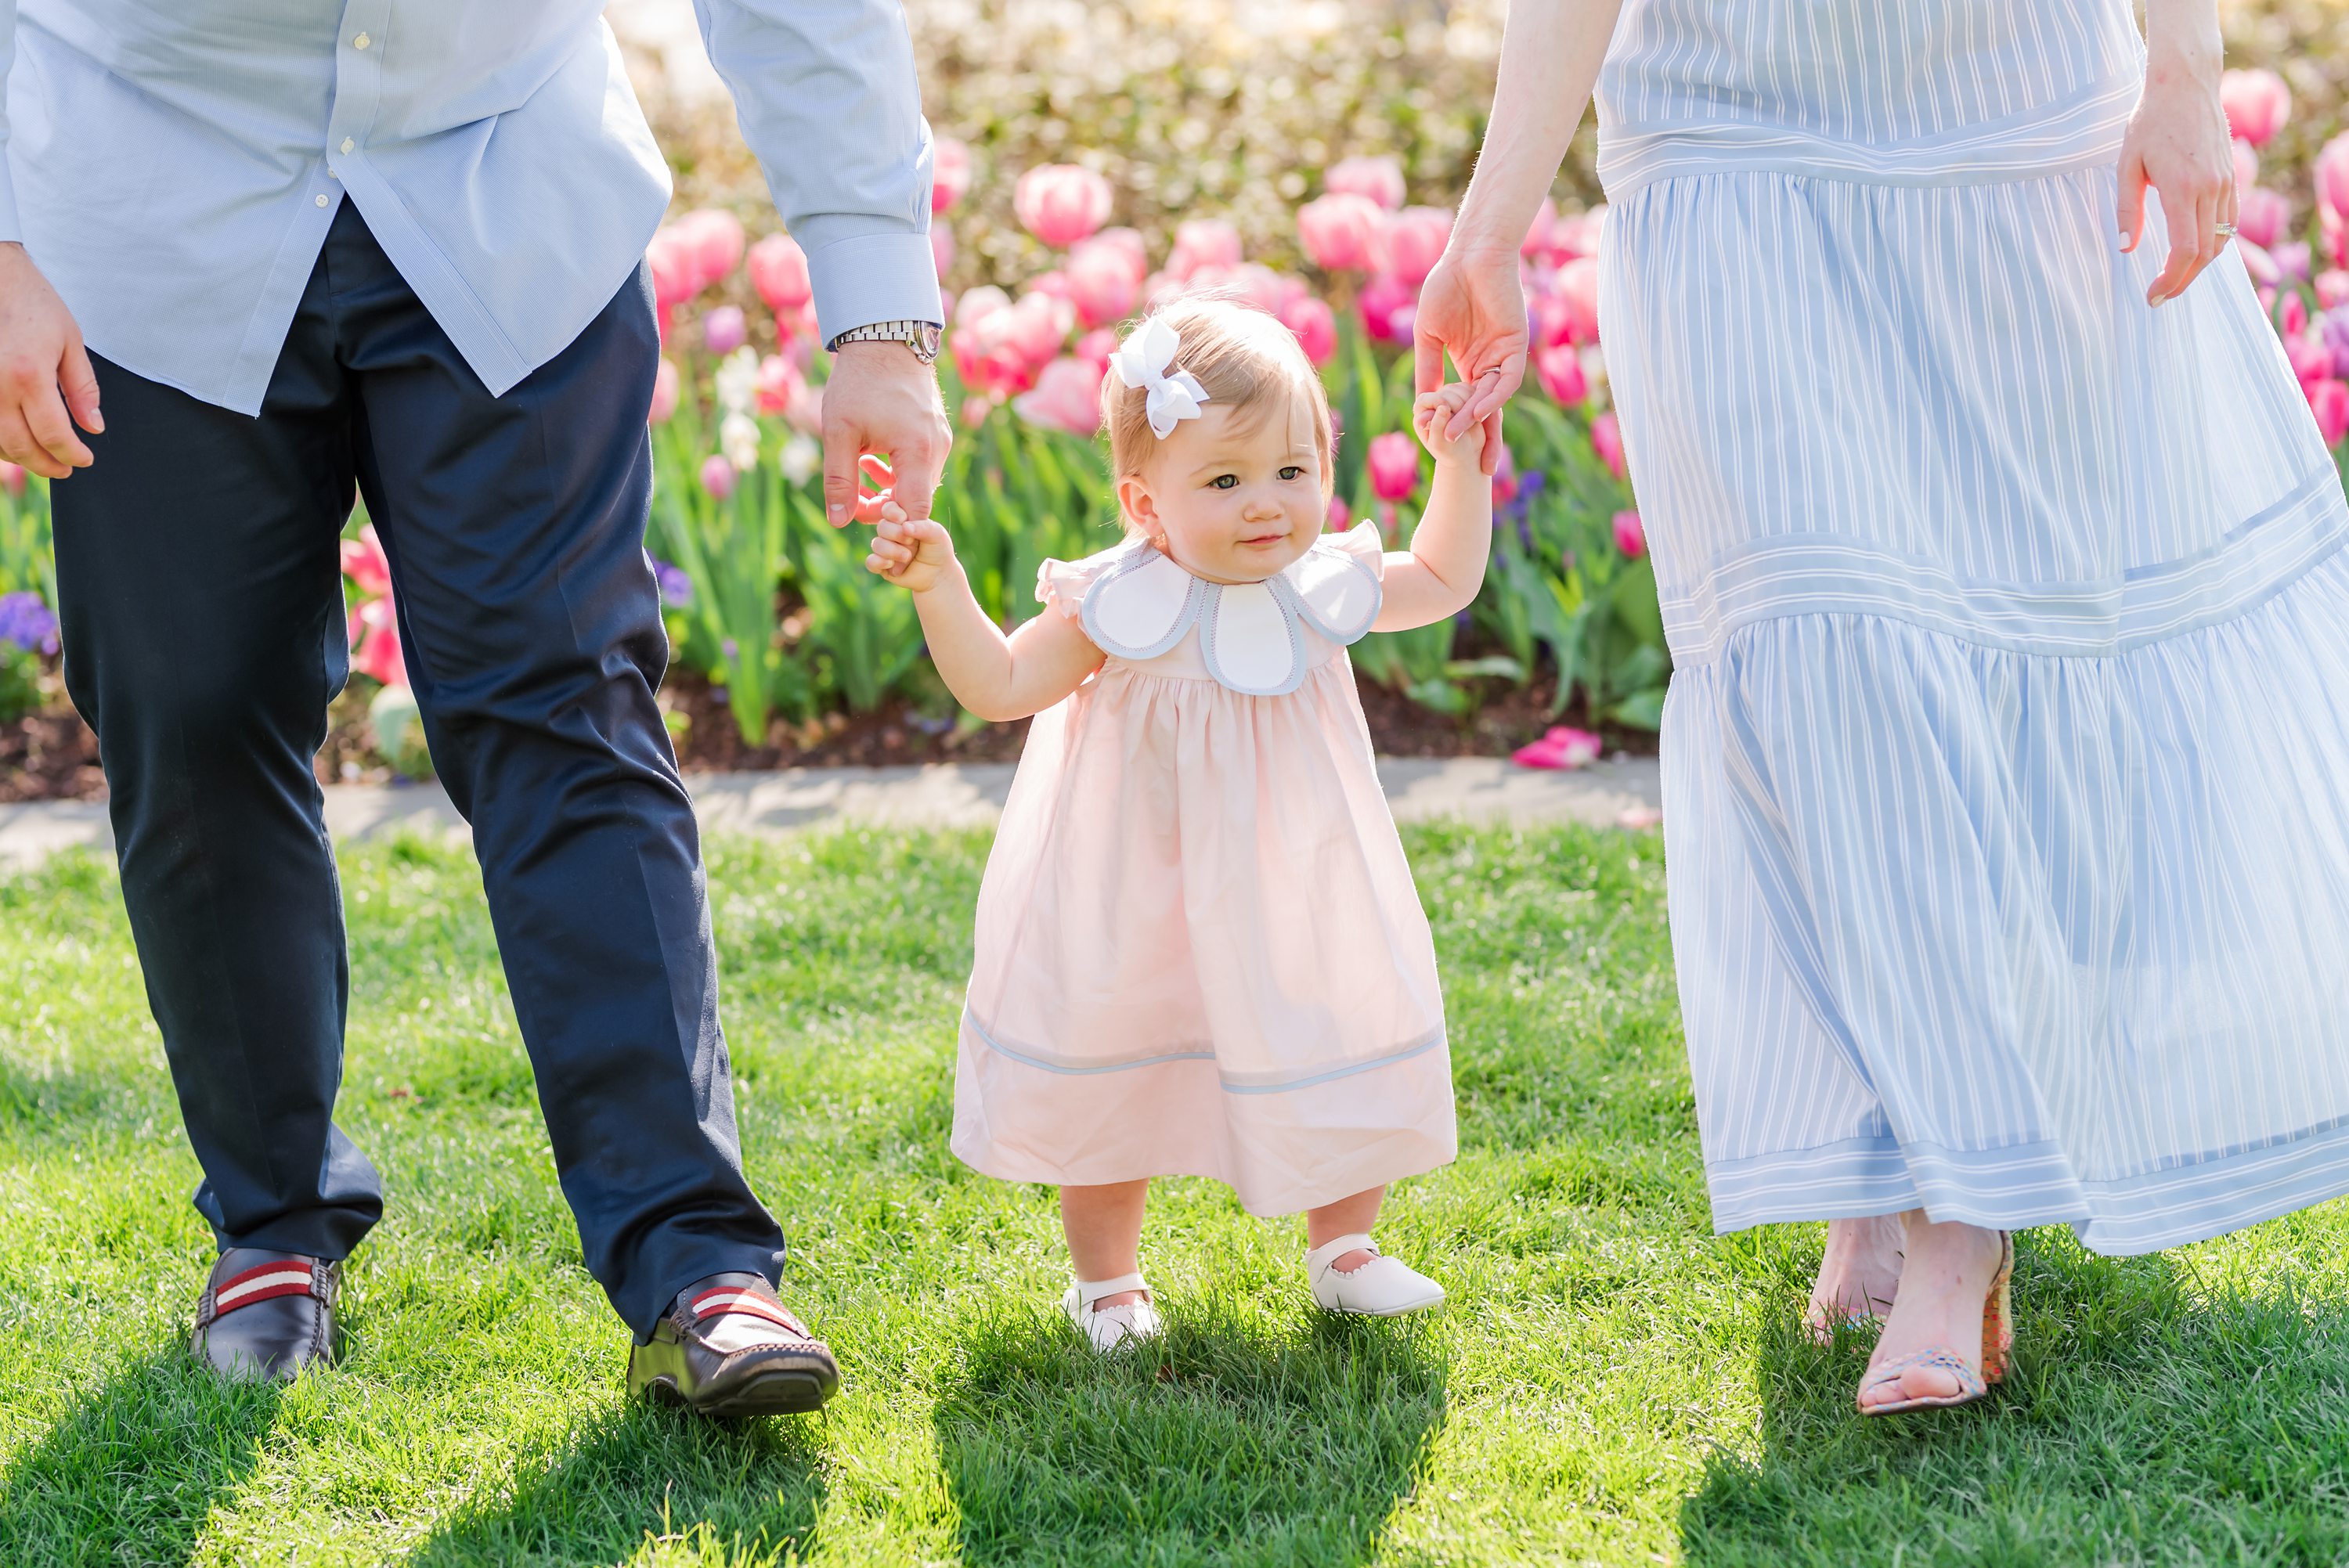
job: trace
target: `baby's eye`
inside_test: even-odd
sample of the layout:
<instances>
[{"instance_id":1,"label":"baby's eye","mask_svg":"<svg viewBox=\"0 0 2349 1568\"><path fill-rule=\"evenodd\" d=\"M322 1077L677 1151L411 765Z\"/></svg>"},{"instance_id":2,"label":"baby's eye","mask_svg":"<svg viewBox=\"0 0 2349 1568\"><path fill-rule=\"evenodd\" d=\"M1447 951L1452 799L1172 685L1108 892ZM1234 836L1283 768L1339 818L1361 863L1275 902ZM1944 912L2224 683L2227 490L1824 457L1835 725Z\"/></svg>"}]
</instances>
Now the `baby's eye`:
<instances>
[{"instance_id":1,"label":"baby's eye","mask_svg":"<svg viewBox=\"0 0 2349 1568\"><path fill-rule=\"evenodd\" d=\"M1279 469L1279 478L1284 480L1294 480L1302 477L1305 471L1300 465L1288 465Z\"/></svg>"},{"instance_id":2,"label":"baby's eye","mask_svg":"<svg viewBox=\"0 0 2349 1568\"><path fill-rule=\"evenodd\" d=\"M1218 476L1210 481L1211 487L1222 490L1228 490L1236 487L1240 482L1237 475L1227 473Z\"/></svg>"}]
</instances>

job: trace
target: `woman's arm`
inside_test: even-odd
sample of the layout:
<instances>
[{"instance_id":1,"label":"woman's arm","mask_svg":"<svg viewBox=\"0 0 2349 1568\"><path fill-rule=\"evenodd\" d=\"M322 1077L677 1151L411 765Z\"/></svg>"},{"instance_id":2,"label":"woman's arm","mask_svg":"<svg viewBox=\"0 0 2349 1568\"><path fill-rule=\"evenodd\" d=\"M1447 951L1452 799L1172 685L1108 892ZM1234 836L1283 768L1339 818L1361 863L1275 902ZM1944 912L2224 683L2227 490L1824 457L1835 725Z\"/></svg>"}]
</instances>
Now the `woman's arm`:
<instances>
[{"instance_id":1,"label":"woman's arm","mask_svg":"<svg viewBox=\"0 0 2349 1568\"><path fill-rule=\"evenodd\" d=\"M1384 560L1382 603L1373 631L1402 631L1444 620L1470 605L1482 587L1492 536L1492 486L1479 466L1484 428L1473 419L1457 439L1444 435L1444 423L1467 400L1469 387L1456 381L1419 397L1414 409L1414 428L1436 460L1428 503L1413 533L1410 552L1389 552Z\"/></svg>"},{"instance_id":2,"label":"woman's arm","mask_svg":"<svg viewBox=\"0 0 2349 1568\"><path fill-rule=\"evenodd\" d=\"M2133 252L2143 236L2146 191L2149 184L2160 197L2169 248L2165 266L2147 292L2147 303L2156 306L2180 294L2229 242L2218 226L2234 224L2237 210L2231 138L2220 100L2222 50L2216 0L2147 0L2147 67L2144 93L2124 139L2119 165L2118 220L2125 251Z\"/></svg>"},{"instance_id":3,"label":"woman's arm","mask_svg":"<svg viewBox=\"0 0 2349 1568\"><path fill-rule=\"evenodd\" d=\"M1516 268L1519 249L1579 122L1619 14L1621 0L1514 0L1507 13L1494 106L1482 150L1444 255L1423 285L1415 325L1416 387L1424 393L1442 385L1444 351L1475 391L1449 425L1455 438L1472 420L1485 422L1482 468L1489 474L1498 458L1500 409L1522 382L1527 364L1528 333Z\"/></svg>"},{"instance_id":4,"label":"woman's arm","mask_svg":"<svg viewBox=\"0 0 2349 1568\"><path fill-rule=\"evenodd\" d=\"M1051 613L1036 616L1007 637L977 603L944 527L928 518L908 519L893 501L883 505L867 568L912 592L934 664L957 700L969 712L988 722L1006 722L1030 717L1070 696L1104 658L1073 619Z\"/></svg>"}]
</instances>

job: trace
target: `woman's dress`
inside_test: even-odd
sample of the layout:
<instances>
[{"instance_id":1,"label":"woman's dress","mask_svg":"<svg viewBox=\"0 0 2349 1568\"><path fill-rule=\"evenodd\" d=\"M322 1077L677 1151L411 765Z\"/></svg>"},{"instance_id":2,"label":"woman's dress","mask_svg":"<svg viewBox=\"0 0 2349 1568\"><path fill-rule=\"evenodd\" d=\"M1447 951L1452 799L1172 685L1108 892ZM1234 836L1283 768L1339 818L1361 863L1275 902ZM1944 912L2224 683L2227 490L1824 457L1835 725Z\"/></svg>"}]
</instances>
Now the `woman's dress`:
<instances>
[{"instance_id":1,"label":"woman's dress","mask_svg":"<svg viewBox=\"0 0 2349 1568\"><path fill-rule=\"evenodd\" d=\"M1904 1210L2001 1228L2068 1221L2093 1250L2127 1254L2209 1236L2349 1191L2349 520L2334 466L2232 248L2175 302L2144 303L2168 246L2157 201L2137 254L2118 252L2116 160L2145 67L2127 0L1629 0L1599 80L1603 337L1676 666L1663 727L1665 817L1676 959L1716 1226Z\"/></svg>"}]
</instances>

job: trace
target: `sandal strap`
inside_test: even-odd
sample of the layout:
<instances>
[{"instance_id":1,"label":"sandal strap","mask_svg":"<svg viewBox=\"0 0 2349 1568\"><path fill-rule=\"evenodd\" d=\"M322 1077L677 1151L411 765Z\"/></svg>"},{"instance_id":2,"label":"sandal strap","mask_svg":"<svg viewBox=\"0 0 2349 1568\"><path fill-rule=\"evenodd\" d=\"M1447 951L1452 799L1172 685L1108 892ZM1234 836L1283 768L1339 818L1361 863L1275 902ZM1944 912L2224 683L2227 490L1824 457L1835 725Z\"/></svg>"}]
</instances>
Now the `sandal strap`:
<instances>
[{"instance_id":1,"label":"sandal strap","mask_svg":"<svg viewBox=\"0 0 2349 1568\"><path fill-rule=\"evenodd\" d=\"M1382 1255L1371 1236L1366 1233L1356 1233L1338 1237L1309 1251L1304 1260L1309 1276L1314 1275L1329 1266L1337 1258L1357 1249L1367 1251L1374 1256Z\"/></svg>"},{"instance_id":2,"label":"sandal strap","mask_svg":"<svg viewBox=\"0 0 2349 1568\"><path fill-rule=\"evenodd\" d=\"M1899 1382L1907 1370L1930 1366L1951 1372L1959 1379L1961 1393L1975 1394L1986 1392L1986 1386L1978 1369L1953 1350L1945 1346L1934 1346L1898 1357L1879 1367L1864 1379L1861 1391Z\"/></svg>"},{"instance_id":3,"label":"sandal strap","mask_svg":"<svg viewBox=\"0 0 2349 1568\"><path fill-rule=\"evenodd\" d=\"M1100 1298L1130 1291L1140 1291L1154 1296L1143 1275L1139 1271L1104 1281L1074 1281L1081 1309L1090 1311Z\"/></svg>"}]
</instances>

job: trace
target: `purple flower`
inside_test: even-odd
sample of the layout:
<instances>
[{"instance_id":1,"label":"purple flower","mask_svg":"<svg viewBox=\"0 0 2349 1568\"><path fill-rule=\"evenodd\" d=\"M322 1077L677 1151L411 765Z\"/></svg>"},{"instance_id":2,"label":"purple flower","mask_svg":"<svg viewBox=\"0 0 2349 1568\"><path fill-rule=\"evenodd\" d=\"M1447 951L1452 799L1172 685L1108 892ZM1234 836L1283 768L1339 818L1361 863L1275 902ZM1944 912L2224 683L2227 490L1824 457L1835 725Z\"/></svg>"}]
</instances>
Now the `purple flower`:
<instances>
[{"instance_id":1,"label":"purple flower","mask_svg":"<svg viewBox=\"0 0 2349 1568\"><path fill-rule=\"evenodd\" d=\"M24 651L53 655L58 652L58 621L36 592L21 591L0 595L0 644L11 644Z\"/></svg>"},{"instance_id":2,"label":"purple flower","mask_svg":"<svg viewBox=\"0 0 2349 1568\"><path fill-rule=\"evenodd\" d=\"M2332 356L2333 375L2337 377L2349 377L2349 305L2337 305L2321 315L2319 329L2323 344Z\"/></svg>"},{"instance_id":3,"label":"purple flower","mask_svg":"<svg viewBox=\"0 0 2349 1568\"><path fill-rule=\"evenodd\" d=\"M682 609L690 605L694 597L694 587L691 580L682 568L648 556L663 603L669 607Z\"/></svg>"}]
</instances>

